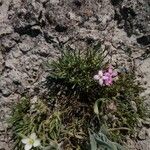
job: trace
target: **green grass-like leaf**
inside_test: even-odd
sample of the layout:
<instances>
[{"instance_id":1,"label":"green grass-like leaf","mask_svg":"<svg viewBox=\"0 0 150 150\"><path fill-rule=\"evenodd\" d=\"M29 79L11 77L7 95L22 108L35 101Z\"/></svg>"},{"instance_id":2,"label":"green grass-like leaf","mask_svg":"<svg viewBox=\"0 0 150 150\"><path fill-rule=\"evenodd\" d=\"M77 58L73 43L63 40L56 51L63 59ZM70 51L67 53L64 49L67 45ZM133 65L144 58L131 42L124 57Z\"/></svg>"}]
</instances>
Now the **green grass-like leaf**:
<instances>
[{"instance_id":1,"label":"green grass-like leaf","mask_svg":"<svg viewBox=\"0 0 150 150\"><path fill-rule=\"evenodd\" d=\"M103 133L99 131L99 133L96 133L90 130L89 129L90 141L91 150L124 150L126 149L119 144L111 141L103 134Z\"/></svg>"},{"instance_id":2,"label":"green grass-like leaf","mask_svg":"<svg viewBox=\"0 0 150 150\"><path fill-rule=\"evenodd\" d=\"M10 122L12 125L13 135L13 139L15 142L14 149L18 150L22 150L24 149L24 145L21 143L21 139L25 136L29 136L31 133L35 132L40 139L42 144L42 146L49 146L50 142L53 140L57 140L60 134L61 128L60 112L50 112L46 104L45 105L42 101L38 100L38 102L34 104L30 104L30 102L28 99L24 98L15 106L12 113L12 117L10 118Z\"/></svg>"},{"instance_id":3,"label":"green grass-like leaf","mask_svg":"<svg viewBox=\"0 0 150 150\"><path fill-rule=\"evenodd\" d=\"M48 77L47 78L47 84L51 93L55 94L54 95L58 94L73 95L77 97L83 98L88 100L94 96L93 90L91 94L91 89L93 89L98 90L98 86L97 85L93 79L93 77L98 70L102 68L105 64L103 62L105 56L104 55L104 51L103 51L99 48L100 49L97 48L93 49L89 49L85 51L73 50L68 49L63 51L61 56L58 60L54 61L49 65L51 70Z\"/></svg>"}]
</instances>

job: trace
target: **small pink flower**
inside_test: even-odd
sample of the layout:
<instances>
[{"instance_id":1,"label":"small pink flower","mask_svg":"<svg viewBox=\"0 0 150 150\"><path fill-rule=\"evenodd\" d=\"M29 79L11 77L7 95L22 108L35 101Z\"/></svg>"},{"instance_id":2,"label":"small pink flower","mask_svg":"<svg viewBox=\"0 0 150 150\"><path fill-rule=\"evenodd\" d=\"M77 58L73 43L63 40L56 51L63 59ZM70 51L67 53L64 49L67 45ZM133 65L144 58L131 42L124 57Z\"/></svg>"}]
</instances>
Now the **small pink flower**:
<instances>
[{"instance_id":1,"label":"small pink flower","mask_svg":"<svg viewBox=\"0 0 150 150\"><path fill-rule=\"evenodd\" d=\"M117 76L117 72L115 70L114 72L111 66L108 68L108 71L104 73L104 78L103 76L105 85L109 86L113 84L114 78L118 77Z\"/></svg>"},{"instance_id":2,"label":"small pink flower","mask_svg":"<svg viewBox=\"0 0 150 150\"><path fill-rule=\"evenodd\" d=\"M108 86L112 85L113 81L113 79L110 73L109 72L105 72L104 75L103 79L104 77L104 84Z\"/></svg>"},{"instance_id":3,"label":"small pink flower","mask_svg":"<svg viewBox=\"0 0 150 150\"><path fill-rule=\"evenodd\" d=\"M112 77L116 77L118 75L117 72L118 71L114 71L111 66L110 66L108 70L108 73L110 73Z\"/></svg>"},{"instance_id":4,"label":"small pink flower","mask_svg":"<svg viewBox=\"0 0 150 150\"><path fill-rule=\"evenodd\" d=\"M98 81L100 85L103 85L103 74L102 70L100 70L97 75L94 76L94 79Z\"/></svg>"},{"instance_id":5,"label":"small pink flower","mask_svg":"<svg viewBox=\"0 0 150 150\"><path fill-rule=\"evenodd\" d=\"M109 66L108 70L103 73L103 72L104 71L100 70L97 75L94 76L94 79L98 81L101 86L104 85L109 86L113 84L114 83L112 82L116 80L118 76L116 75L118 75L117 72L112 69L112 66Z\"/></svg>"}]
</instances>

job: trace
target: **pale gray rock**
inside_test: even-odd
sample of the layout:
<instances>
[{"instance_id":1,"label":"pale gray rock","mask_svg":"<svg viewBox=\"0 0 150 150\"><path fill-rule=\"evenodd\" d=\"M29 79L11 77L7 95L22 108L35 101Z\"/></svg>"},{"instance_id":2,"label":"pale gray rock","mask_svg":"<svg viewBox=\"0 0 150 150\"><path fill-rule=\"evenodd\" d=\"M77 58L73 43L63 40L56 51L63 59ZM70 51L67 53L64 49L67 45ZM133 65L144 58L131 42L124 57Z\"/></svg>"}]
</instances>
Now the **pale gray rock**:
<instances>
[{"instance_id":1,"label":"pale gray rock","mask_svg":"<svg viewBox=\"0 0 150 150\"><path fill-rule=\"evenodd\" d=\"M138 144L137 149L142 150L149 150L150 148L150 143L149 145L150 141L150 140L141 140L143 141L138 141Z\"/></svg>"},{"instance_id":2,"label":"pale gray rock","mask_svg":"<svg viewBox=\"0 0 150 150\"><path fill-rule=\"evenodd\" d=\"M4 78L0 78L0 91L1 91L3 96L6 97L8 97L12 92L11 80L6 78L7 79Z\"/></svg>"},{"instance_id":3,"label":"pale gray rock","mask_svg":"<svg viewBox=\"0 0 150 150\"><path fill-rule=\"evenodd\" d=\"M8 58L5 62L5 67L11 69L15 68L14 63L13 65L13 60L9 59Z\"/></svg>"},{"instance_id":4,"label":"pale gray rock","mask_svg":"<svg viewBox=\"0 0 150 150\"><path fill-rule=\"evenodd\" d=\"M30 45L29 45L26 43L20 43L19 46L20 50L24 53L28 52L31 48Z\"/></svg>"},{"instance_id":5,"label":"pale gray rock","mask_svg":"<svg viewBox=\"0 0 150 150\"><path fill-rule=\"evenodd\" d=\"M13 33L13 29L12 26L9 25L5 23L1 23L0 26L0 37L6 35Z\"/></svg>"},{"instance_id":6,"label":"pale gray rock","mask_svg":"<svg viewBox=\"0 0 150 150\"><path fill-rule=\"evenodd\" d=\"M146 138L146 128L143 127L139 132L138 134L138 138L141 140L145 140Z\"/></svg>"},{"instance_id":7,"label":"pale gray rock","mask_svg":"<svg viewBox=\"0 0 150 150\"><path fill-rule=\"evenodd\" d=\"M20 35L19 34L14 32L15 33L11 34L12 41L13 39L14 41L19 42L20 40Z\"/></svg>"},{"instance_id":8,"label":"pale gray rock","mask_svg":"<svg viewBox=\"0 0 150 150\"><path fill-rule=\"evenodd\" d=\"M11 90L7 88L6 88L2 90L2 93L4 97L8 97L11 93Z\"/></svg>"},{"instance_id":9,"label":"pale gray rock","mask_svg":"<svg viewBox=\"0 0 150 150\"><path fill-rule=\"evenodd\" d=\"M32 42L30 38L27 37L25 40L24 39L22 43L19 43L19 47L20 49L23 53L27 53L28 51L32 50L34 46L34 42Z\"/></svg>"},{"instance_id":10,"label":"pale gray rock","mask_svg":"<svg viewBox=\"0 0 150 150\"><path fill-rule=\"evenodd\" d=\"M7 50L9 50L15 46L16 42L6 37L7 38L3 38L2 41L2 46Z\"/></svg>"},{"instance_id":11,"label":"pale gray rock","mask_svg":"<svg viewBox=\"0 0 150 150\"><path fill-rule=\"evenodd\" d=\"M18 45L14 47L13 46L11 53L12 53L12 57L16 59L21 57L23 55Z\"/></svg>"},{"instance_id":12,"label":"pale gray rock","mask_svg":"<svg viewBox=\"0 0 150 150\"><path fill-rule=\"evenodd\" d=\"M109 47L109 55L108 59L118 63L123 67L128 68L130 63L128 60L129 56L137 62L138 70L143 71L144 80L148 83L143 85L147 90L141 94L147 98L145 105L150 108L149 94L150 88L149 84L150 82L149 73L150 68L149 55L149 8L149 0L130 0L132 1L124 0L107 0L103 1L97 0L71 0L68 1L64 0L29 0L25 1L19 0L0 0L0 45L2 49L0 47L0 116L4 123L10 112L10 107L12 104L20 99L21 95L27 93L30 97L39 96L46 92L46 88L40 83L44 81L50 69L45 67L46 62L57 58L60 54L58 47L69 44L73 49L77 48L84 49L96 41L100 41L103 48ZM149 150L149 144L148 133L149 123L147 122L141 122L140 127L147 126L146 131L141 131L140 136L141 140L137 142L131 141L132 149ZM12 146L7 143L9 143L0 131L0 149L10 150ZM136 108L133 103L135 111L136 113ZM144 61L145 55L147 59ZM140 59L136 59L137 56Z\"/></svg>"}]
</instances>

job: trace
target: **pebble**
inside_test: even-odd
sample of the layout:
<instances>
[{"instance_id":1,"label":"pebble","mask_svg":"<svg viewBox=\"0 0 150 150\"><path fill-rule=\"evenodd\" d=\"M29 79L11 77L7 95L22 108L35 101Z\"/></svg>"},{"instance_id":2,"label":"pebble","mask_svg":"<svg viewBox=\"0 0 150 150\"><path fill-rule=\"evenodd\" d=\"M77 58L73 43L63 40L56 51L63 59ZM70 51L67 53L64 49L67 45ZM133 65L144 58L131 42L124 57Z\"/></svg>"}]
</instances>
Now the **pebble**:
<instances>
[{"instance_id":1,"label":"pebble","mask_svg":"<svg viewBox=\"0 0 150 150\"><path fill-rule=\"evenodd\" d=\"M141 140L145 140L146 138L146 128L144 127L139 131L138 136L138 138Z\"/></svg>"}]
</instances>

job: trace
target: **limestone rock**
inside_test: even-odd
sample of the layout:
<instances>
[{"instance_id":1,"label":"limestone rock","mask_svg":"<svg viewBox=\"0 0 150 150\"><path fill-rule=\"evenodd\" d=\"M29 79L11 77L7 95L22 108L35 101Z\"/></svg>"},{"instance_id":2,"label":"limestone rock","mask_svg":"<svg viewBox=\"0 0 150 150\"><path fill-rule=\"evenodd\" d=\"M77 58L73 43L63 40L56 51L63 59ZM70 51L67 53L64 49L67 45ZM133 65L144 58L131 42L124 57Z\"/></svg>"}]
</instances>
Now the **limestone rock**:
<instances>
[{"instance_id":1,"label":"limestone rock","mask_svg":"<svg viewBox=\"0 0 150 150\"><path fill-rule=\"evenodd\" d=\"M138 138L141 140L145 140L146 138L146 128L142 128L138 134Z\"/></svg>"},{"instance_id":2,"label":"limestone rock","mask_svg":"<svg viewBox=\"0 0 150 150\"><path fill-rule=\"evenodd\" d=\"M149 37L150 33L149 24L149 0L104 0L80 0L4 0L0 0L0 115L0 119L5 122L6 118L9 116L10 110L10 106L15 102L19 100L22 94L27 93L32 97L42 95L46 90L42 84L46 77L49 71L44 64L48 61L55 59L60 55L59 49L62 45L66 46L68 44L74 49L79 48L83 50L88 47L94 42L100 41L103 49L109 47L109 60L111 59L119 63L124 68L129 68L129 56L137 62L138 70L144 71L144 80L148 83L143 85L147 90L141 94L147 98L145 105L150 108L149 94L150 94L150 71L149 46ZM146 121L139 125L139 128L143 127L139 135L139 139L143 139L138 141L138 149L143 150L150 150L148 137L149 131L149 123ZM10 150L12 146L8 144L8 143L0 130L0 149ZM135 111L136 113L136 106L133 104ZM111 116L112 120L117 118ZM134 146L130 147L137 147L131 142Z\"/></svg>"}]
</instances>

